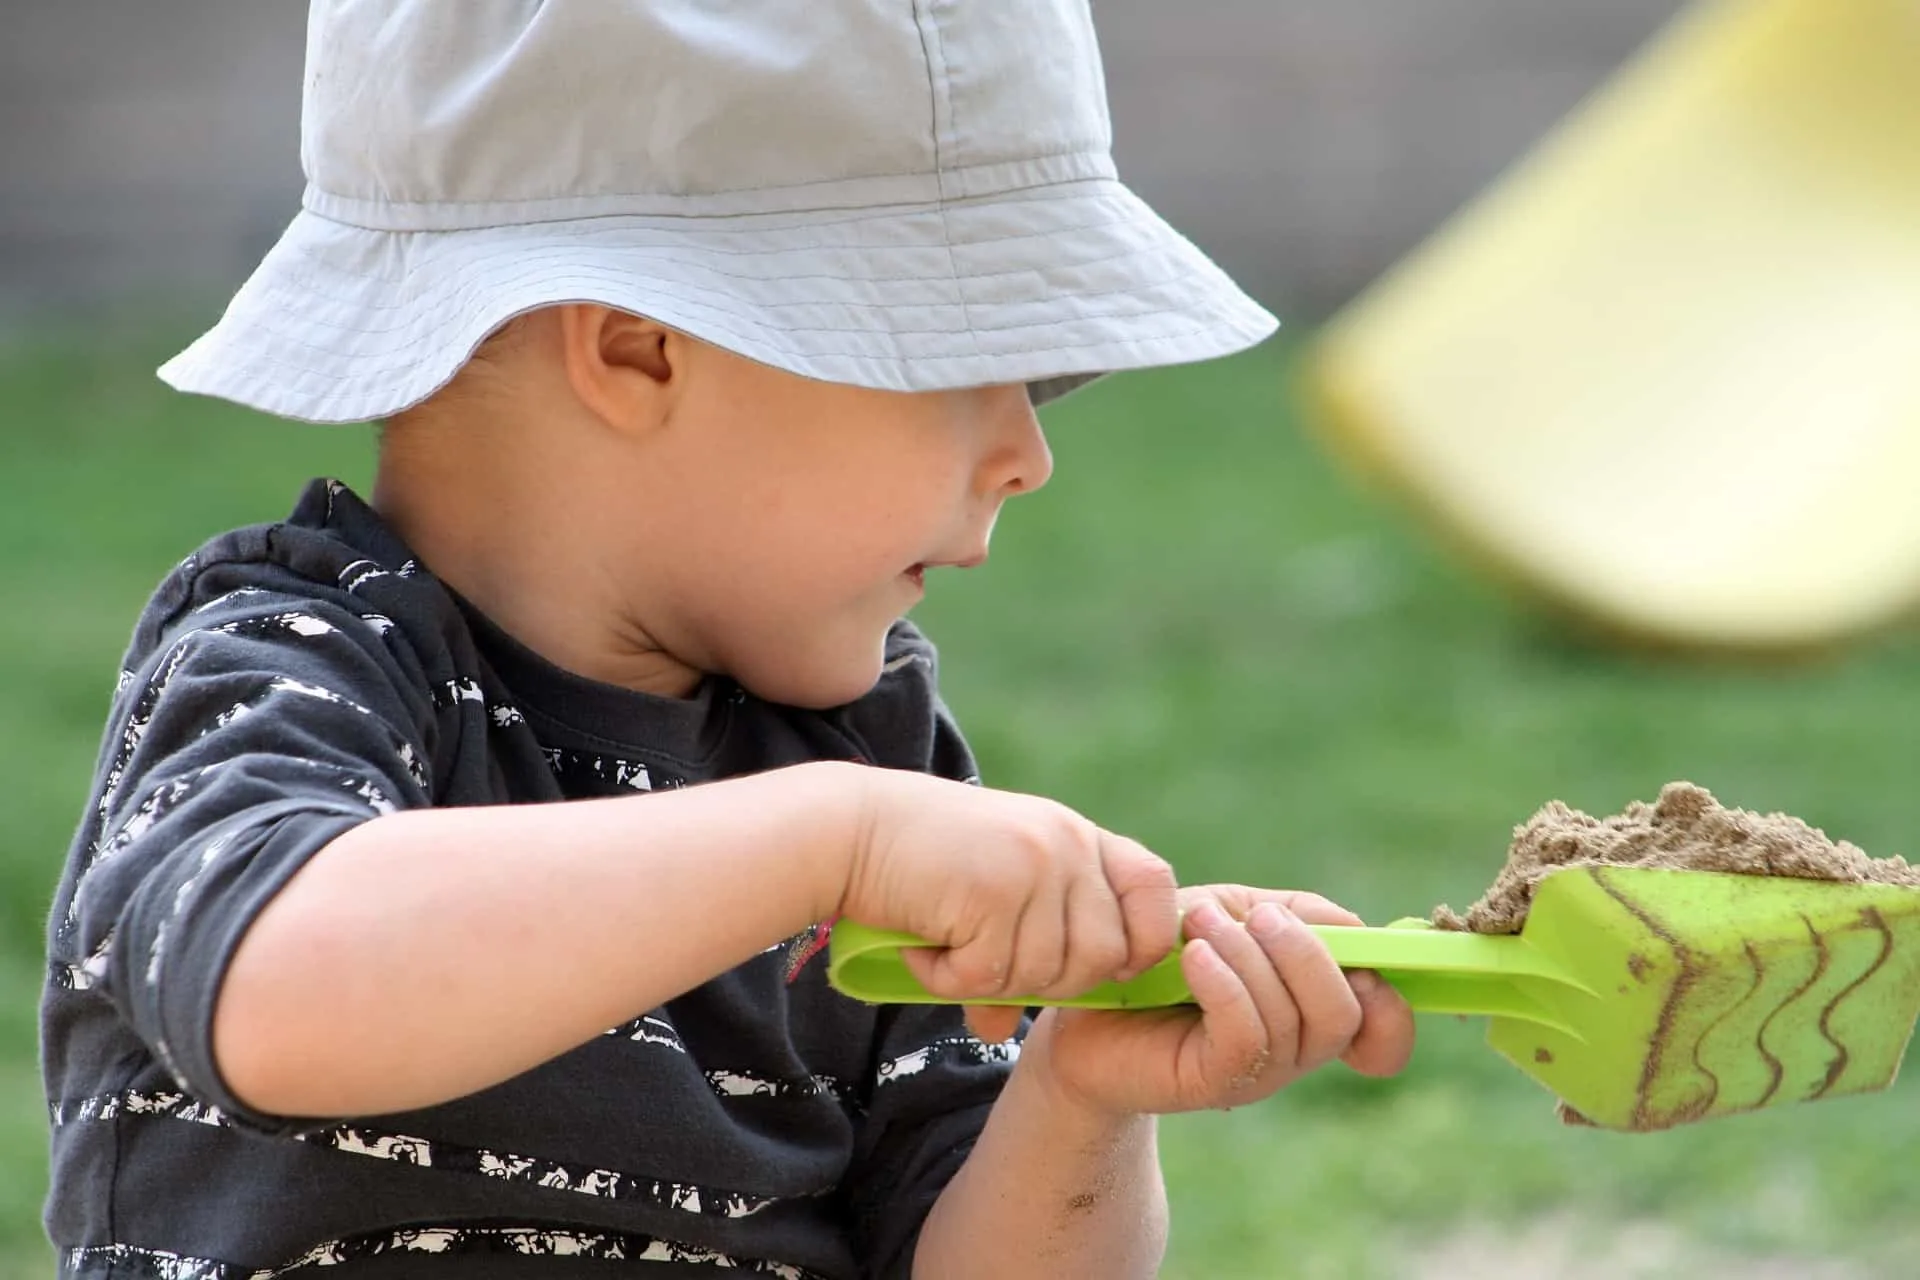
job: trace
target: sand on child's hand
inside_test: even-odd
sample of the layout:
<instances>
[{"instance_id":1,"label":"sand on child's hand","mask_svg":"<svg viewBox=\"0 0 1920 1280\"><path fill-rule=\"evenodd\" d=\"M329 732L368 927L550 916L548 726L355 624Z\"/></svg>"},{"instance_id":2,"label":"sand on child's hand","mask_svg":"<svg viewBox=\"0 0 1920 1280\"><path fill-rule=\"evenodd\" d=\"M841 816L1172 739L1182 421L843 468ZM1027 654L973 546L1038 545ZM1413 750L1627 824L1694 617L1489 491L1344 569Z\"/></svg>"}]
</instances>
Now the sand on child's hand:
<instances>
[{"instance_id":1,"label":"sand on child's hand","mask_svg":"<svg viewBox=\"0 0 1920 1280\"><path fill-rule=\"evenodd\" d=\"M1515 831L1507 862L1486 894L1463 915L1442 904L1431 917L1438 928L1487 934L1518 934L1524 924L1536 885L1550 873L1575 866L1616 865L1711 871L1853 883L1876 883L1920 887L1920 869L1897 857L1874 859L1849 842L1836 842L1796 817L1722 807L1707 790L1685 781L1669 782L1652 805L1635 801L1621 814L1598 820L1555 799Z\"/></svg>"}]
</instances>

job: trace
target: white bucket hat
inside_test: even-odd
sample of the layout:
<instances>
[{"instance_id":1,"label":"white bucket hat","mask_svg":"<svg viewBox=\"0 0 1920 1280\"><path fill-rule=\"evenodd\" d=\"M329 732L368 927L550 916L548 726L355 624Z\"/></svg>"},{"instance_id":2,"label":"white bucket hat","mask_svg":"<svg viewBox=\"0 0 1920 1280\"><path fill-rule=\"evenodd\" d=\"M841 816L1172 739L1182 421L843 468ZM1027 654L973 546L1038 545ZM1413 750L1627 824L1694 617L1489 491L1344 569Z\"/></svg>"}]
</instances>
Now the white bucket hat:
<instances>
[{"instance_id":1,"label":"white bucket hat","mask_svg":"<svg viewBox=\"0 0 1920 1280\"><path fill-rule=\"evenodd\" d=\"M393 415L444 386L489 333L520 312L580 300L640 314L766 364L818 380L905 391L1027 381L1037 403L1113 370L1189 362L1232 353L1268 337L1277 322L1115 178L1103 77L1087 0L837 0L717 6L710 0L312 0L302 129L303 209L211 331L159 370L170 385L310 422L359 422Z\"/></svg>"}]
</instances>

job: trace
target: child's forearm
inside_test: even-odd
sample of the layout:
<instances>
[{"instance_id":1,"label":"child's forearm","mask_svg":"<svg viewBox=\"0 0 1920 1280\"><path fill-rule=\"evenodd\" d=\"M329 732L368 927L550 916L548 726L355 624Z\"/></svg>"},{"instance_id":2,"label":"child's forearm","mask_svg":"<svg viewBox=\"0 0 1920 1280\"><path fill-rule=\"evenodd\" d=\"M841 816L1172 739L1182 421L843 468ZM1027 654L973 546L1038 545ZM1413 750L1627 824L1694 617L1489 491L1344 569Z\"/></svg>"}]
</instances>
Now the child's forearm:
<instances>
[{"instance_id":1,"label":"child's forearm","mask_svg":"<svg viewBox=\"0 0 1920 1280\"><path fill-rule=\"evenodd\" d=\"M245 1102L268 1113L305 1116L363 1115L433 1105L503 1081L710 979L835 911L846 880L859 817L860 766L818 763L666 794L552 804L415 810L370 820L333 841L290 881L245 934L224 979L214 1023L214 1053L225 1083Z\"/></svg>"},{"instance_id":2,"label":"child's forearm","mask_svg":"<svg viewBox=\"0 0 1920 1280\"><path fill-rule=\"evenodd\" d=\"M1157 1276L1165 1248L1168 1220L1164 1183L1159 1169L1154 1116L1094 1112L1049 1089L1044 1080L1045 1029L1038 1027L970 1156L929 1213L914 1257L914 1280L990 1275L1002 1280L1091 1275L1113 1280Z\"/></svg>"}]
</instances>

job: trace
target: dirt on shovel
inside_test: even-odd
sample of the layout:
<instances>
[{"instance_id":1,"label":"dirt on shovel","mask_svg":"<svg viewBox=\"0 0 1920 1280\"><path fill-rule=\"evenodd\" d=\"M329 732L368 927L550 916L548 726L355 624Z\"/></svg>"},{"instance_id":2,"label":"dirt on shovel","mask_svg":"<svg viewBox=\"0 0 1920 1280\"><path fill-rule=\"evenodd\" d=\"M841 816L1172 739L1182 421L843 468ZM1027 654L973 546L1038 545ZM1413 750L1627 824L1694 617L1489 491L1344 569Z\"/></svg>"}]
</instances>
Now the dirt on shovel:
<instances>
[{"instance_id":1,"label":"dirt on shovel","mask_svg":"<svg viewBox=\"0 0 1920 1280\"><path fill-rule=\"evenodd\" d=\"M1615 865L1710 871L1854 883L1873 883L1920 887L1920 869L1901 858L1871 858L1850 842L1836 842L1798 818L1779 813L1765 815L1721 806L1707 790L1685 781L1667 783L1654 803L1634 802L1618 815L1597 819L1555 799L1515 830L1507 863L1485 895L1462 915L1443 904L1431 916L1439 928L1488 934L1520 933L1529 910L1535 886L1550 873L1568 867Z\"/></svg>"}]
</instances>

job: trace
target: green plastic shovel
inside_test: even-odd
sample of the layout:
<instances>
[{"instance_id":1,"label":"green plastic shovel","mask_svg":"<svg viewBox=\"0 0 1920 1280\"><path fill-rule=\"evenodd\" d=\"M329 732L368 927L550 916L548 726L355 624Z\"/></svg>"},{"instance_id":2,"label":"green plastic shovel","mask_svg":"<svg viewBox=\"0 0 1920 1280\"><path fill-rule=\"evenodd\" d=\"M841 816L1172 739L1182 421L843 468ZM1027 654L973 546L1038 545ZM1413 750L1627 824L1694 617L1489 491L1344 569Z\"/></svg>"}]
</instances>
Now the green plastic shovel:
<instances>
[{"instance_id":1,"label":"green plastic shovel","mask_svg":"<svg viewBox=\"0 0 1920 1280\"><path fill-rule=\"evenodd\" d=\"M1521 935L1491 936L1441 931L1410 919L1385 928L1312 927L1344 968L1376 970L1419 1012L1488 1016L1491 1046L1558 1096L1576 1119L1607 1128L1641 1132L1777 1104L1882 1090L1893 1082L1920 1009L1920 889L1608 865L1562 870L1541 881ZM829 978L842 993L873 1003L936 1003L900 959L901 948L927 945L922 939L841 920L832 930ZM1191 1003L1176 953L1128 983L1107 983L1074 999L1005 998L977 1003L1140 1009Z\"/></svg>"}]
</instances>

